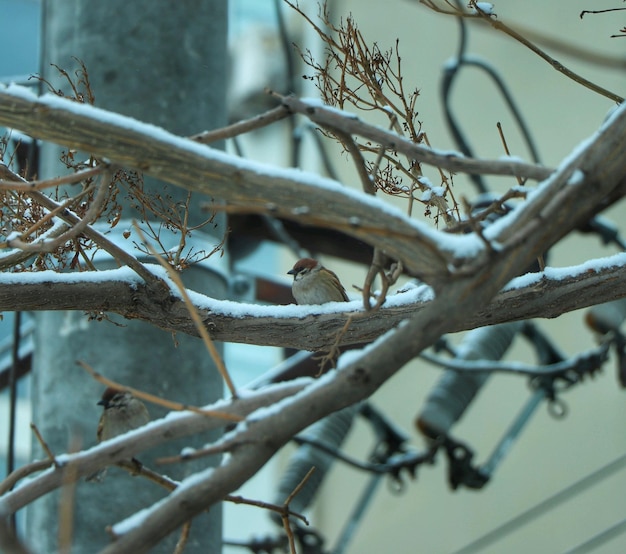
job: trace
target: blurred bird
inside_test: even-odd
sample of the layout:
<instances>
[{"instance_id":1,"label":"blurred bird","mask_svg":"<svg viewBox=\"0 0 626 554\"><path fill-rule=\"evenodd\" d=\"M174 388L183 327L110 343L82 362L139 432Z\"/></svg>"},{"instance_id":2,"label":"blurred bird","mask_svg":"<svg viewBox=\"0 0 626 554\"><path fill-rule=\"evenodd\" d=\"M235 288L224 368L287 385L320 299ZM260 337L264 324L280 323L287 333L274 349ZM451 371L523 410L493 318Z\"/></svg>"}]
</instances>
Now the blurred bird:
<instances>
[{"instance_id":1,"label":"blurred bird","mask_svg":"<svg viewBox=\"0 0 626 554\"><path fill-rule=\"evenodd\" d=\"M97 431L97 439L99 443L145 425L151 420L145 404L127 391L109 387L104 392L101 399L97 404L102 405L104 409L99 421ZM106 473L106 467L87 477L87 481L101 481ZM141 467L141 463L133 457L132 461L137 467Z\"/></svg>"}]
</instances>

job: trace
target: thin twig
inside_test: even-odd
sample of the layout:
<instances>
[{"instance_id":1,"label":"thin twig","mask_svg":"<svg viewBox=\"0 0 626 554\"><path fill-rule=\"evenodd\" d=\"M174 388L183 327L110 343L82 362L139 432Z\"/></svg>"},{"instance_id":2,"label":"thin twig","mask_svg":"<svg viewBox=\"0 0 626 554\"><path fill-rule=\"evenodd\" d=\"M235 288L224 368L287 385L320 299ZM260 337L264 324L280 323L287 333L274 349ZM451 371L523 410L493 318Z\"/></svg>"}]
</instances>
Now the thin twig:
<instances>
[{"instance_id":1,"label":"thin twig","mask_svg":"<svg viewBox=\"0 0 626 554\"><path fill-rule=\"evenodd\" d=\"M437 166L441 181L444 185L448 195L449 194L452 201L453 209L456 213L457 217L456 219L448 213L447 203L436 199L441 196L437 195L435 197L435 202L429 199L429 203L433 202L443 215L448 229L455 225L460 218L459 213L459 205L456 199L453 191L448 179L441 166ZM423 132L421 136L424 143L428 148L432 148L426 132ZM414 179L423 191L423 186L419 178Z\"/></svg>"},{"instance_id":2,"label":"thin twig","mask_svg":"<svg viewBox=\"0 0 626 554\"><path fill-rule=\"evenodd\" d=\"M205 144L227 139L267 126L275 122L286 118L291 115L290 111L281 105L277 107L248 119L240 121L222 128L210 131L205 131L189 137L192 140Z\"/></svg>"},{"instance_id":3,"label":"thin twig","mask_svg":"<svg viewBox=\"0 0 626 554\"><path fill-rule=\"evenodd\" d=\"M46 442L43 438L40 432L35 424L31 422L30 427L36 437L42 448L54 466L58 468L59 465L52 451Z\"/></svg>"},{"instance_id":4,"label":"thin twig","mask_svg":"<svg viewBox=\"0 0 626 554\"><path fill-rule=\"evenodd\" d=\"M34 473L36 473L48 468L53 465L55 465L55 459L46 459L36 461L21 467L10 473L4 480L0 482L0 496L12 489L14 485L24 478Z\"/></svg>"},{"instance_id":5,"label":"thin twig","mask_svg":"<svg viewBox=\"0 0 626 554\"><path fill-rule=\"evenodd\" d=\"M173 554L182 554L185 548L189 538L191 526L191 520L186 522L183 526L181 530L181 534L176 544Z\"/></svg>"},{"instance_id":6,"label":"thin twig","mask_svg":"<svg viewBox=\"0 0 626 554\"><path fill-rule=\"evenodd\" d=\"M133 475L143 477L149 480L171 492L177 488L180 483L166 476L160 474L142 465L138 468L131 460L123 460L115 464L126 470ZM285 512L285 507L263 501L253 500L240 496L226 495L223 500L238 504L244 504L261 508L277 512L281 514ZM287 510L290 516L293 516L301 520L308 525L308 520L304 515ZM293 492L289 499L289 502L294 495ZM301 485L296 491L296 493L301 489Z\"/></svg>"},{"instance_id":7,"label":"thin twig","mask_svg":"<svg viewBox=\"0 0 626 554\"><path fill-rule=\"evenodd\" d=\"M367 312L371 309L371 305L370 300L372 294L371 290L375 279L379 272L380 268L375 265L376 252L379 251L376 247L373 253L373 258L368 269L361 292L363 303L364 308Z\"/></svg>"},{"instance_id":8,"label":"thin twig","mask_svg":"<svg viewBox=\"0 0 626 554\"><path fill-rule=\"evenodd\" d=\"M501 123L499 120L496 124L499 135L505 152L507 156L511 155L506 139L504 135ZM524 180L520 176L516 176L517 181L520 186L524 186Z\"/></svg>"},{"instance_id":9,"label":"thin twig","mask_svg":"<svg viewBox=\"0 0 626 554\"><path fill-rule=\"evenodd\" d=\"M144 236L138 225L134 222L134 226L144 244L150 253L167 272L169 277L173 280L180 293L199 334L208 350L218 370L225 382L233 398L236 399L237 395L236 389L227 369L196 308L191 300L183 283L179 275L170 264L165 261L146 241Z\"/></svg>"},{"instance_id":10,"label":"thin twig","mask_svg":"<svg viewBox=\"0 0 626 554\"><path fill-rule=\"evenodd\" d=\"M62 554L69 554L71 550L74 527L74 511L76 496L76 485L78 477L78 464L70 462L63 469L63 482L60 491L58 509L58 552ZM74 453L80 451L80 438L75 434L71 439L68 451L68 453Z\"/></svg>"},{"instance_id":11,"label":"thin twig","mask_svg":"<svg viewBox=\"0 0 626 554\"><path fill-rule=\"evenodd\" d=\"M353 320L370 314L367 312L360 312L358 313L348 314L346 321L342 328L336 333L333 344L329 347L327 352L322 356L314 358L316 361L319 360L319 370L316 377L319 377L323 372L327 363L334 367L338 358L342 352L340 342L349 329Z\"/></svg>"},{"instance_id":12,"label":"thin twig","mask_svg":"<svg viewBox=\"0 0 626 554\"><path fill-rule=\"evenodd\" d=\"M81 234L87 226L96 220L104 202L107 188L103 183L108 173L104 173L101 177L100 185L96 189L96 194L84 217L59 236L52 240L46 240L29 243L23 241L21 237L7 241L7 246L30 252L52 252L67 242ZM96 187L92 186L87 188L75 197L69 199L60 206L55 213L47 214L51 217L66 209L66 205L74 204L80 197L90 193ZM42 223L43 219L37 222L36 228Z\"/></svg>"},{"instance_id":13,"label":"thin twig","mask_svg":"<svg viewBox=\"0 0 626 554\"><path fill-rule=\"evenodd\" d=\"M280 506L275 504L257 500L247 499L245 497L230 495L226 495L223 500L236 504L243 504L257 507L283 514L287 510L288 515L299 519L308 526L309 524L307 518L303 515L285 508L285 506Z\"/></svg>"},{"instance_id":14,"label":"thin twig","mask_svg":"<svg viewBox=\"0 0 626 554\"><path fill-rule=\"evenodd\" d=\"M289 517L290 513L289 509L289 505L293 498L298 494L315 471L315 466L310 469L300 482L288 496L284 503L281 518L285 531L288 537L290 547L292 554L296 554L295 545L295 540L289 524Z\"/></svg>"},{"instance_id":15,"label":"thin twig","mask_svg":"<svg viewBox=\"0 0 626 554\"><path fill-rule=\"evenodd\" d=\"M133 458L132 460L121 460L114 465L125 470L133 476L141 476L170 491L172 491L176 489L179 483L166 476L163 475L150 469Z\"/></svg>"},{"instance_id":16,"label":"thin twig","mask_svg":"<svg viewBox=\"0 0 626 554\"><path fill-rule=\"evenodd\" d=\"M358 146L350 134L340 129L336 128L326 127L335 134L340 141L351 156L355 164L356 170L361 182L362 189L366 194L375 195L376 192L376 188L366 167L364 158Z\"/></svg>"},{"instance_id":17,"label":"thin twig","mask_svg":"<svg viewBox=\"0 0 626 554\"><path fill-rule=\"evenodd\" d=\"M583 10L579 15L580 18L583 19L584 15L589 14L603 14L609 12L618 11L622 11L626 10L626 8L607 8L609 9L595 10Z\"/></svg>"},{"instance_id":18,"label":"thin twig","mask_svg":"<svg viewBox=\"0 0 626 554\"><path fill-rule=\"evenodd\" d=\"M236 504L243 504L261 508L269 511L273 511L288 517L293 517L301 520L304 524L309 525L307 518L302 514L289 510L288 505L291 500L301 489L312 471L310 471L302 482L289 497L283 506L281 506L263 501L250 499L237 495L226 495L222 500ZM131 460L123 460L115 464L120 468L124 469L134 476L138 476L147 479L169 491L173 491L178 487L180 483L166 476L160 474L142 465L139 466ZM191 522L187 522L181 533L175 552L183 552L179 545L184 546L188 538ZM117 536L116 535L110 531L113 536Z\"/></svg>"},{"instance_id":19,"label":"thin twig","mask_svg":"<svg viewBox=\"0 0 626 554\"><path fill-rule=\"evenodd\" d=\"M89 187L82 191L74 197L66 199L55 208L50 210L26 230L22 232L20 237L0 243L0 248L4 248L13 247L28 252L30 257L32 251L46 251L46 244L43 240L35 239L30 243L26 243L25 239L30 236L50 222L57 216L69 208L93 190L93 187ZM64 235L67 231L68 227L64 226L63 231L60 235L55 234L53 238ZM48 248L48 252L55 248ZM48 245L53 241L47 241Z\"/></svg>"},{"instance_id":20,"label":"thin twig","mask_svg":"<svg viewBox=\"0 0 626 554\"><path fill-rule=\"evenodd\" d=\"M284 515L281 518L286 534L287 534L290 551L291 554L297 554L295 546L295 539L293 533L289 524L289 520L288 516Z\"/></svg>"},{"instance_id":21,"label":"thin twig","mask_svg":"<svg viewBox=\"0 0 626 554\"><path fill-rule=\"evenodd\" d=\"M503 145L503 147L507 156L510 156L510 151L505 137L503 131L501 123L497 121L497 129ZM545 261L543 255L539 255L537 259L538 266L540 271L544 271L545 267ZM522 186L525 184L524 180L518 176L517 179L519 185ZM472 223L472 221L469 222Z\"/></svg>"},{"instance_id":22,"label":"thin twig","mask_svg":"<svg viewBox=\"0 0 626 554\"><path fill-rule=\"evenodd\" d=\"M373 254L372 261L365 280L362 292L364 308L367 312L375 312L381 307L385 300L389 287L391 284L387 276L384 271L384 265L385 255L379 248L375 248ZM381 283L382 289L376 300L375 306L371 306L370 299L373 295L371 289L374 279L378 274L381 278Z\"/></svg>"},{"instance_id":23,"label":"thin twig","mask_svg":"<svg viewBox=\"0 0 626 554\"><path fill-rule=\"evenodd\" d=\"M111 255L120 263L129 267L134 271L149 284L153 284L159 286L163 286L163 281L152 273L140 262L136 258L95 230L88 225L81 233ZM29 194L33 199L48 209L53 210L59 205L44 194L37 192L33 192ZM81 220L75 215L67 211L63 211L58 217L70 225L77 225Z\"/></svg>"},{"instance_id":24,"label":"thin twig","mask_svg":"<svg viewBox=\"0 0 626 554\"><path fill-rule=\"evenodd\" d=\"M148 468L134 460L122 460L116 463L117 466L128 471L131 475L143 477L149 480L171 492L177 488L179 483ZM175 547L174 554L179 554L183 552L189 538L191 525L192 521L187 521L182 527L180 536ZM106 529L115 539L118 536L113 532L111 526Z\"/></svg>"},{"instance_id":25,"label":"thin twig","mask_svg":"<svg viewBox=\"0 0 626 554\"><path fill-rule=\"evenodd\" d=\"M480 224L473 216L471 212L471 205L464 196L461 199L464 209L466 213L466 221L470 226L471 229L475 232L478 237L485 245L490 252L495 252L494 248L490 241L485 236L483 227Z\"/></svg>"},{"instance_id":26,"label":"thin twig","mask_svg":"<svg viewBox=\"0 0 626 554\"><path fill-rule=\"evenodd\" d=\"M626 57L618 55L614 56L607 53L596 51L592 51L587 47L571 42L567 42L551 34L545 34L535 28L523 26L516 24L511 27L522 35L554 51L558 51L578 62L584 62L593 65L596 69L600 66L623 71L626 67Z\"/></svg>"},{"instance_id":27,"label":"thin twig","mask_svg":"<svg viewBox=\"0 0 626 554\"><path fill-rule=\"evenodd\" d=\"M41 189L56 187L67 184L75 184L100 174L109 168L107 165L98 165L98 166L83 170L70 174L53 178L21 182L17 182L11 179L0 179L0 189L5 189L17 191L30 192L34 190L43 190Z\"/></svg>"},{"instance_id":28,"label":"thin twig","mask_svg":"<svg viewBox=\"0 0 626 554\"><path fill-rule=\"evenodd\" d=\"M556 70L572 80L597 93L618 103L623 102L624 98L588 80L564 66L563 64L550 56L541 49L519 33L506 25L499 20L482 11L475 0L470 0L470 5L474 7L481 18L495 29L505 33L528 48L552 66Z\"/></svg>"},{"instance_id":29,"label":"thin twig","mask_svg":"<svg viewBox=\"0 0 626 554\"><path fill-rule=\"evenodd\" d=\"M112 256L121 264L127 266L133 270L149 284L160 286L164 286L163 281L153 274L133 256L112 242L89 226L84 229L82 234L92 241ZM80 218L67 210L60 209L61 205L39 191L29 191L29 196L36 202L50 211L54 211L59 210L58 218L70 225L76 225L80 222ZM17 174L9 169L5 164L0 163L0 173L8 179L23 183L28 182ZM32 254L24 252L19 252L15 257L10 256L12 263L19 263L29 258ZM10 267L6 265L7 258L3 258L3 262L1 268Z\"/></svg>"},{"instance_id":30,"label":"thin twig","mask_svg":"<svg viewBox=\"0 0 626 554\"><path fill-rule=\"evenodd\" d=\"M484 220L492 214L501 215L507 212L505 204L508 200L518 198L526 198L528 194L527 191L516 188L511 188L503 195L498 198L496 198L486 207L482 209L477 213L473 215L474 222L479 222ZM462 220L454 227L447 229L448 232L457 234L467 232L468 229L472 229L472 223L466 220Z\"/></svg>"},{"instance_id":31,"label":"thin twig","mask_svg":"<svg viewBox=\"0 0 626 554\"><path fill-rule=\"evenodd\" d=\"M216 444L215 444L178 455L158 458L155 462L158 465L164 465L184 462L193 460L230 451L241 443L233 438L232 440L225 440Z\"/></svg>"},{"instance_id":32,"label":"thin twig","mask_svg":"<svg viewBox=\"0 0 626 554\"><path fill-rule=\"evenodd\" d=\"M315 467L311 467L311 468L296 487L289 495L285 501L284 504L285 507L289 505L295 496L299 493L315 471L316 469Z\"/></svg>"}]
</instances>

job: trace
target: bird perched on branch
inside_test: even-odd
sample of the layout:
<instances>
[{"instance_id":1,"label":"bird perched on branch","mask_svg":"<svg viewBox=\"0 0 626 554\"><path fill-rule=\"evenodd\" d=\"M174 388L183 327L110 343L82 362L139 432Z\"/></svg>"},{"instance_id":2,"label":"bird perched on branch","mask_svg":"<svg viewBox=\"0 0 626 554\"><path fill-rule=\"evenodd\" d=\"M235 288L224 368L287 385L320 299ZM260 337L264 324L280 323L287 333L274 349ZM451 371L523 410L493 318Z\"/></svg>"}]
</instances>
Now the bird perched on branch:
<instances>
[{"instance_id":1,"label":"bird perched on branch","mask_svg":"<svg viewBox=\"0 0 626 554\"><path fill-rule=\"evenodd\" d=\"M345 290L336 274L322 266L318 261L310 258L302 258L296 262L293 268L287 272L295 277L292 286L292 293L294 298L298 304L321 304L334 301L337 302L349 300Z\"/></svg>"},{"instance_id":2,"label":"bird perched on branch","mask_svg":"<svg viewBox=\"0 0 626 554\"><path fill-rule=\"evenodd\" d=\"M109 387L104 392L98 405L102 405L104 409L99 421L97 431L97 439L99 443L145 425L151 420L147 409L143 402L135 397L131 392ZM87 481L100 481L105 477L106 467L87 477ZM133 458L132 461L137 467L141 467L141 463Z\"/></svg>"}]
</instances>

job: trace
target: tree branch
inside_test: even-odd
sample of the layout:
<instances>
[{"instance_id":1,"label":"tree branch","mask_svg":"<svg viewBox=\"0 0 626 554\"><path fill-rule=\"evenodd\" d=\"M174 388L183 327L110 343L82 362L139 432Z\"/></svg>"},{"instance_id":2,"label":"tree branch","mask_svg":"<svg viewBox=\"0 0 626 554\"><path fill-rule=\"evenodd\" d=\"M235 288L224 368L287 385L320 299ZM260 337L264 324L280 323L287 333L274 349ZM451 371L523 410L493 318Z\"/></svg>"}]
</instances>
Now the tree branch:
<instances>
[{"instance_id":1,"label":"tree branch","mask_svg":"<svg viewBox=\"0 0 626 554\"><path fill-rule=\"evenodd\" d=\"M87 476L107 465L111 465L121 460L129 459L141 452L175 439L222 427L227 423L224 419L188 412L181 412L175 417L168 417L152 422L148 425L92 447L84 451L56 456L57 467L52 467L15 489L0 496L0 519L20 509L49 492L58 488L64 484L64 469L71 464L75 472L74 480ZM304 388L304 381L297 382L270 386L262 391L247 394L246 398L219 402L205 408L217 410L244 418L260 408L274 405L283 399L293 396Z\"/></svg>"},{"instance_id":2,"label":"tree branch","mask_svg":"<svg viewBox=\"0 0 626 554\"><path fill-rule=\"evenodd\" d=\"M178 137L160 128L90 106L50 95L37 97L22 86L0 87L0 124L21 130L33 136L89 152L114 164L134 169L189 190L195 191L253 211L270 211L275 215L303 223L338 229L367 243L380 248L396 259L402 260L408 271L427 280L447 272L449 259L438 250L436 232L429 227L405 217L403 213L382 201L343 187L338 183L299 170L279 169L231 156L184 138Z\"/></svg>"},{"instance_id":3,"label":"tree branch","mask_svg":"<svg viewBox=\"0 0 626 554\"><path fill-rule=\"evenodd\" d=\"M294 113L302 114L314 122L325 127L336 128L340 129L347 133L354 134L378 143L388 149L397 151L418 162L454 172L476 173L486 175L506 175L537 180L545 179L552 173L553 169L512 159L506 160L485 160L469 158L458 152L437 150L416 143L398 134L367 123L351 113L332 108L311 100L301 99L296 97L276 95L281 99L284 106Z\"/></svg>"},{"instance_id":4,"label":"tree branch","mask_svg":"<svg viewBox=\"0 0 626 554\"><path fill-rule=\"evenodd\" d=\"M466 327L484 311L504 285L547 248L622 196L626 188L626 108L620 107L598 133L562 165L553 177L540 184L528 200L483 233L494 248L467 251L460 247L480 244L476 237L452 237L426 229L364 195L350 193L331 183L317 181L303 173L275 172L261 166L235 160L143 124L55 98L35 99L22 93L0 95L0 123L10 119L20 128L51 140L70 141L74 147L95 151L117 163L139 168L184 187L206 192L246 208L264 206L269 200L298 220L319 218L331 227L348 229L355 210L360 218L350 233L406 263L412 273L430 276L436 293L435 299L403 315L402 322L336 371L314 382L291 384L294 395L280 403L277 398L271 409L254 414L235 430L238 441L228 460L217 468L193 475L170 495L144 512L143 524L132 528L104 553L145 552L186 521L220 500L247 480L290 438L322 417L367 398L426 347L443 334ZM57 456L57 461L71 460L81 475L93 472L105 462L101 456L106 450L106 462L129 457L167 438L150 427L98 446L81 455ZM64 471L53 468L0 499L0 514L9 513L61 484ZM211 325L217 306L195 297ZM512 303L502 304L493 319L510 317ZM589 272L609 271L613 264L586 266ZM248 320L236 305L228 317L243 316L238 325ZM618 258L618 281L622 287L624 259ZM249 396L218 409L245 406ZM584 278L579 273L570 283L572 292ZM601 289L614 295L615 288L604 282ZM286 326L274 325L283 336L293 323ZM302 318L303 306L291 314ZM261 393L262 405L269 405L269 399ZM167 421L173 427L184 418ZM314 336L307 320L307 336ZM179 301L180 309L189 318L183 303ZM513 288L500 294L518 294ZM193 432L187 424L181 434ZM308 316L314 321L329 316Z\"/></svg>"},{"instance_id":5,"label":"tree branch","mask_svg":"<svg viewBox=\"0 0 626 554\"><path fill-rule=\"evenodd\" d=\"M354 302L350 307L354 311L330 313L325 308L286 306L261 307L216 300L195 294L192 300L213 340L321 351L336 343L338 334L344 327L346 314L360 312L340 339L339 345L360 344L370 342L408 318L425 309L433 300L416 300L416 291L409 290L404 293L390 296L379 311L366 314L361 311L362 302ZM95 282L92 274L62 274L47 279L45 274L0 276L0 310L81 310L94 313L113 312L129 319L140 319L166 330L199 336L183 300L173 293L164 298L126 269L99 272L101 278ZM527 276L513 281L489 303L465 319L462 326L450 328L451 333L493 324L535 318L554 318L568 312L626 296L626 254L603 260L592 260L580 266L559 269L547 268L545 272ZM425 297L431 295L425 287Z\"/></svg>"}]
</instances>

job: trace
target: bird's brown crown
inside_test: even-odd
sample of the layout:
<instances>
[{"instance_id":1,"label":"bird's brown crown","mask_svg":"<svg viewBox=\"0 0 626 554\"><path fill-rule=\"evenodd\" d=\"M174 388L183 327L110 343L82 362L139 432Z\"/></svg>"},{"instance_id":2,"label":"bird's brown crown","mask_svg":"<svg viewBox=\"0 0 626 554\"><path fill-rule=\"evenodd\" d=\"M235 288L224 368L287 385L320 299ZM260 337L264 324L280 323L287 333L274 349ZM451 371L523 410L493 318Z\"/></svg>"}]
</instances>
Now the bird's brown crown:
<instances>
[{"instance_id":1,"label":"bird's brown crown","mask_svg":"<svg viewBox=\"0 0 626 554\"><path fill-rule=\"evenodd\" d=\"M316 267L318 263L315 259L309 258L302 258L296 262L292 269L287 274L298 274L305 270L310 270Z\"/></svg>"},{"instance_id":2,"label":"bird's brown crown","mask_svg":"<svg viewBox=\"0 0 626 554\"><path fill-rule=\"evenodd\" d=\"M101 399L98 403L98 405L103 405L106 409L116 395L124 394L124 390L112 387L108 387L103 393Z\"/></svg>"}]
</instances>

